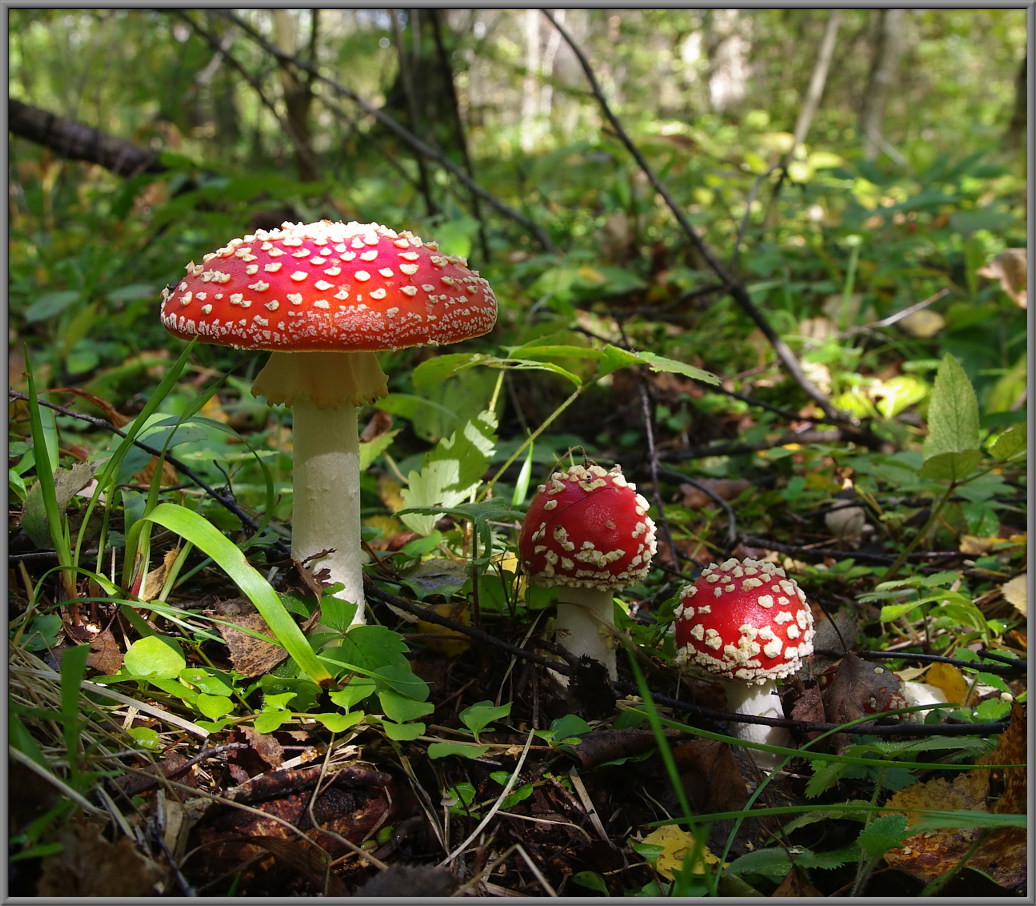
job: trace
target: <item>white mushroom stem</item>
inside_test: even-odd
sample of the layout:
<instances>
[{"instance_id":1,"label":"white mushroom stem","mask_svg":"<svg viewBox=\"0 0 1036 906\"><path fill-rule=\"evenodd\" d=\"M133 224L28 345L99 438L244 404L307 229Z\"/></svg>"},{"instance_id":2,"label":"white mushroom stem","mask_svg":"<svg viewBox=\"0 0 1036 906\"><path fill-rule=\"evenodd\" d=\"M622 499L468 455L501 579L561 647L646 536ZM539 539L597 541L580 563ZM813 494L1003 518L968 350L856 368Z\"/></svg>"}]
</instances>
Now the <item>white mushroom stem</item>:
<instances>
[{"instance_id":1,"label":"white mushroom stem","mask_svg":"<svg viewBox=\"0 0 1036 906\"><path fill-rule=\"evenodd\" d=\"M292 408L294 429L293 504L291 546L292 557L303 561L313 574L327 568L330 583L342 582L345 587L334 596L358 605L352 625L365 623L362 564L364 559L360 543L360 486L359 451L356 408L347 405L336 409L323 409L308 400L299 400Z\"/></svg>"},{"instance_id":2,"label":"white mushroom stem","mask_svg":"<svg viewBox=\"0 0 1036 906\"><path fill-rule=\"evenodd\" d=\"M334 595L358 606L351 625L365 624L362 566L365 561L361 545L359 448L356 406L386 393L386 379L373 352L349 353L320 352L287 353L275 352L253 383L253 393L267 397L270 404L285 403L292 407L294 448L292 538L292 557L302 561L314 573L327 569L329 583L342 583L344 587Z\"/></svg>"},{"instance_id":3,"label":"white mushroom stem","mask_svg":"<svg viewBox=\"0 0 1036 906\"><path fill-rule=\"evenodd\" d=\"M613 596L611 592L592 588L572 587L558 587L559 594L555 624L555 640L576 657L586 655L604 664L612 681L617 678L616 656L615 652ZM563 685L567 685L567 678L558 676Z\"/></svg>"},{"instance_id":4,"label":"white mushroom stem","mask_svg":"<svg viewBox=\"0 0 1036 906\"><path fill-rule=\"evenodd\" d=\"M774 680L751 684L735 680L724 681L728 710L738 714L775 718L784 718L784 713ZM731 733L741 740L785 747L790 746L791 738L787 728L751 723L732 723L730 727ZM770 773L785 756L754 748L749 750L761 770Z\"/></svg>"}]
</instances>

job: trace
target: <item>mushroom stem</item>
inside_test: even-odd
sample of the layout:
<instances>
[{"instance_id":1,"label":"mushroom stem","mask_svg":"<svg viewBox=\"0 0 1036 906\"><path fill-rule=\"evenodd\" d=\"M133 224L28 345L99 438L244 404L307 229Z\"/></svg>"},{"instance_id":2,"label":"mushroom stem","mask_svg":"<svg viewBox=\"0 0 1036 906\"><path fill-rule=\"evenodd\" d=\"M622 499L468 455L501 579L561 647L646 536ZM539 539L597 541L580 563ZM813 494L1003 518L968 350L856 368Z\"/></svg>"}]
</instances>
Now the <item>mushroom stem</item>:
<instances>
[{"instance_id":1,"label":"mushroom stem","mask_svg":"<svg viewBox=\"0 0 1036 906\"><path fill-rule=\"evenodd\" d=\"M761 683L747 683L734 680L724 681L728 710L738 714L776 718L783 718L784 714L774 679ZM747 741L787 747L792 740L786 728L769 726L761 724L731 723L730 730L737 738ZM783 756L779 754L752 748L750 752L758 767L766 773L772 772Z\"/></svg>"},{"instance_id":2,"label":"mushroom stem","mask_svg":"<svg viewBox=\"0 0 1036 906\"><path fill-rule=\"evenodd\" d=\"M292 556L305 562L314 573L327 568L331 583L341 582L345 587L334 596L358 605L351 625L365 623L362 566L364 560L360 543L360 472L356 409L350 404L334 409L321 408L307 399L297 399L293 406L294 467L293 482ZM315 556L332 548L328 554Z\"/></svg>"},{"instance_id":3,"label":"mushroom stem","mask_svg":"<svg viewBox=\"0 0 1036 906\"><path fill-rule=\"evenodd\" d=\"M616 657L613 638L614 626L612 592L592 588L572 587L562 587L557 590L559 594L555 624L555 636L557 642L577 657L588 656L599 661L606 667L610 679L615 680L617 676ZM567 685L567 679L559 677L563 684Z\"/></svg>"}]
</instances>

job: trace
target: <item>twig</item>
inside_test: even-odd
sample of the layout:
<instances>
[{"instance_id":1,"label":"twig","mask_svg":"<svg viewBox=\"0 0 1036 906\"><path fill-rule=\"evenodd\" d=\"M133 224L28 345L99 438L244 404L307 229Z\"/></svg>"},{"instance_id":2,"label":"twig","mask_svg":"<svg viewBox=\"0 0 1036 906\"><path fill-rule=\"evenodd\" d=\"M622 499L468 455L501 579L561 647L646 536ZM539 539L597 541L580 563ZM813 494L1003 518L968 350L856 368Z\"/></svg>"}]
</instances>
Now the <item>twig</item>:
<instances>
[{"instance_id":1,"label":"twig","mask_svg":"<svg viewBox=\"0 0 1036 906\"><path fill-rule=\"evenodd\" d=\"M858 550L844 550L793 545L751 535L742 535L740 541L749 547L758 547L803 558L820 559L831 558L844 560L853 559L862 562L882 564L892 564L898 558L894 555ZM912 562L922 563L934 560L960 557L959 551L927 551L912 553L908 559Z\"/></svg>"},{"instance_id":2,"label":"twig","mask_svg":"<svg viewBox=\"0 0 1036 906\"><path fill-rule=\"evenodd\" d=\"M703 706L652 692L654 700L668 706L676 712L691 714L703 719L723 723L733 721L791 728L806 732L837 730L853 735L905 736L941 736L984 735L1002 732L1006 726L1006 721L965 725L952 724L922 725L909 722L898 724L864 724L844 729L842 724L736 714ZM428 621L441 625L530 662L539 664L571 677L573 670L569 665L537 655L527 650L503 641L489 633L444 617L425 607L378 588L371 580L365 581L365 592L371 599L379 599ZM614 681L609 684L618 694L640 696L640 690L636 685L623 681ZM538 645L557 651L555 646L539 641ZM569 662L574 664L576 659L568 657Z\"/></svg>"},{"instance_id":3,"label":"twig","mask_svg":"<svg viewBox=\"0 0 1036 906\"><path fill-rule=\"evenodd\" d=\"M960 668L1010 677L1025 674L1028 665L1024 659L1003 656L991 651L978 651L979 657L986 657L1000 662L992 664L966 660L940 655L911 652L887 652L867 650L852 650L853 655L865 660L911 660L922 663L944 663ZM831 649L817 649L814 654L829 657L843 657L847 652Z\"/></svg>"}]
</instances>

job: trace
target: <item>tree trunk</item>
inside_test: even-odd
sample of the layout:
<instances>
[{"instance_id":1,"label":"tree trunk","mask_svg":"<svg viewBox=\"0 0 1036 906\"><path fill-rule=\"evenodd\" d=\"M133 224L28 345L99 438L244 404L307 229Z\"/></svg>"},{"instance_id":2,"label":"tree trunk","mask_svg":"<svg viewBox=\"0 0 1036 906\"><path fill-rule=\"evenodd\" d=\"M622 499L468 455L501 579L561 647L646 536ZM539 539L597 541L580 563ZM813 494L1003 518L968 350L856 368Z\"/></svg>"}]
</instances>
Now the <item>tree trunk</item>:
<instances>
[{"instance_id":1,"label":"tree trunk","mask_svg":"<svg viewBox=\"0 0 1036 906\"><path fill-rule=\"evenodd\" d=\"M714 9L708 21L709 36L707 40L709 65L708 84L710 107L714 112L721 113L730 112L742 102L747 94L750 71L751 42L747 35L751 19L739 15L738 9Z\"/></svg>"},{"instance_id":2,"label":"tree trunk","mask_svg":"<svg viewBox=\"0 0 1036 906\"><path fill-rule=\"evenodd\" d=\"M1024 154L1026 147L1026 143L1029 107L1027 99L1027 57L1023 56L1020 66L1015 79L1013 108L1005 139L1007 150L1013 153L1021 150Z\"/></svg>"},{"instance_id":3,"label":"tree trunk","mask_svg":"<svg viewBox=\"0 0 1036 906\"><path fill-rule=\"evenodd\" d=\"M796 148L804 142L823 95L835 48L838 30L841 23L842 9L833 9L829 16L809 85L800 108L793 135L793 143L785 158L785 167L791 162Z\"/></svg>"},{"instance_id":4,"label":"tree trunk","mask_svg":"<svg viewBox=\"0 0 1036 906\"><path fill-rule=\"evenodd\" d=\"M884 112L892 85L896 78L904 44L904 28L906 20L906 9L885 9L880 11L875 45L871 68L860 111L859 127L864 143L863 152L865 159L873 160L881 147L887 145L881 133Z\"/></svg>"},{"instance_id":5,"label":"tree trunk","mask_svg":"<svg viewBox=\"0 0 1036 906\"><path fill-rule=\"evenodd\" d=\"M284 100L286 125L292 132L299 178L305 181L316 181L319 177L316 156L313 151L310 123L310 111L313 99L312 78L306 73L301 79L290 64L280 63L278 70ZM284 52L292 56L299 56L299 43L297 33L297 22L287 9L272 9L276 45ZM313 55L318 33L319 10L313 9L308 12L312 18L309 45L309 62L315 62Z\"/></svg>"}]
</instances>

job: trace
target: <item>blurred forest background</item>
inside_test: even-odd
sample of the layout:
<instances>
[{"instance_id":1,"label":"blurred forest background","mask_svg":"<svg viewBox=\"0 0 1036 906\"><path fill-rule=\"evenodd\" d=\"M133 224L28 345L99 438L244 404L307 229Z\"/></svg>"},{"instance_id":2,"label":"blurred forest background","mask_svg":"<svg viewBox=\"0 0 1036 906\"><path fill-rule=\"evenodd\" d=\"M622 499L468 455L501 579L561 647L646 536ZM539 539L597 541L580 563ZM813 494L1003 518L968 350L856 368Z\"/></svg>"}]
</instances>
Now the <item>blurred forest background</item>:
<instances>
[{"instance_id":1,"label":"blurred forest background","mask_svg":"<svg viewBox=\"0 0 1036 906\"><path fill-rule=\"evenodd\" d=\"M59 832L71 809L106 828L111 847L130 833L112 798L94 798L115 763L197 752L198 738L258 747L251 723L283 744L292 720L360 741L371 763L400 765L398 741L469 728L509 767L526 731L491 734L462 706L511 706L514 725L558 716L513 678L461 643L444 669L437 648L378 600L378 618L407 637L399 645L440 710L426 729L420 700L394 725L373 714L333 712L305 676L242 677L199 601L238 593L167 530L127 551L157 501L178 501L272 569L292 511L289 417L248 392L262 356L199 344L178 364L184 346L158 323L161 289L231 238L289 221L375 221L437 241L488 278L501 304L497 328L450 358L427 348L385 354L391 394L365 413L364 538L379 555L379 581L409 596L479 603L474 620L524 645L548 601L526 594L512 556L518 518L535 486L570 448L623 469L649 499L663 539L652 577L615 606L619 629L654 666L653 691L676 696L669 625L675 591L699 565L728 556L772 557L800 576L817 611L850 613L838 637L868 656L897 651L905 684L943 658L943 708L928 717L982 728L923 755L961 764L1025 758L992 746L1026 691L1017 669L1026 654L1025 552L1027 11L1023 9L21 9L9 9L9 481L16 756L63 795L14 812L12 844L23 892L142 895L151 889L286 895L354 891L367 869L346 853L335 877L281 856L290 877L271 889L230 860L207 865L203 821L190 850L154 846L125 887L84 867L119 861ZM829 822L833 843L802 824L755 835L718 822L708 843L732 863L675 881L641 845L656 811L604 808L629 783L583 771L607 827L577 819L624 854L620 869L553 818L578 800L542 779L552 762L540 753L526 824L497 815L496 881L457 872L471 890L627 894L744 892L799 895L984 895L1021 892L1026 884L1018 786L987 829L945 844L938 873L912 860L906 818L866 837L873 809ZM784 804L871 802L918 780L924 757L884 740L842 764L834 753L776 781ZM494 561L469 564L471 534L447 519L424 538L395 513L405 504L436 507L413 478L451 455L471 457L460 495L490 539ZM444 802L438 861L476 824L457 777L415 742L407 749L434 803ZM75 684L90 674L149 704L109 725L92 699L78 724ZM258 769L239 752L190 794L217 792ZM472 415L490 410L496 431L485 449L456 447ZM161 471L116 434L123 427L177 454ZM652 768L644 800L678 813L671 776ZM785 693L800 722L826 717L800 684ZM145 640L158 633L180 660L155 667ZM504 852L507 841L527 847L543 875ZM853 685L854 710L827 720L864 719L863 693ZM967 671L988 650L1003 663L976 674ZM744 799L695 807L730 816ZM61 850L81 853L75 871L54 862ZM284 595L302 620L316 604ZM494 499L514 508L485 524ZM91 644L88 661L58 658ZM569 737L543 730L541 749ZM961 401L957 420L945 418L947 399ZM920 807L945 807L930 788ZM144 795L133 809L167 808ZM791 850L817 860L794 869ZM985 795L958 808L985 812ZM959 871L974 856L982 872Z\"/></svg>"}]
</instances>

